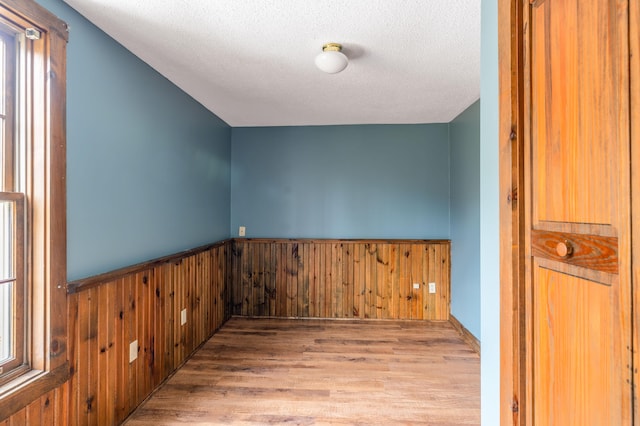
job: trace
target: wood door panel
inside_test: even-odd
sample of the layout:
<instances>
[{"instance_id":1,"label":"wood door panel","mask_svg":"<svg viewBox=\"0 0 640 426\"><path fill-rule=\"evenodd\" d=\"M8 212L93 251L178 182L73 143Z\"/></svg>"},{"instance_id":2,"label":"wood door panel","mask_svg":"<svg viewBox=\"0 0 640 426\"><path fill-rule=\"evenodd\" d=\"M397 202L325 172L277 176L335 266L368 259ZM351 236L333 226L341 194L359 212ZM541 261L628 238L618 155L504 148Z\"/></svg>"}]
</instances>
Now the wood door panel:
<instances>
[{"instance_id":1,"label":"wood door panel","mask_svg":"<svg viewBox=\"0 0 640 426\"><path fill-rule=\"evenodd\" d=\"M615 384L621 380L620 369L610 349L621 329L615 325L612 300L615 296L615 288L536 266L535 273L536 286L533 295L534 339L535 346L533 386L535 390L533 403L535 407L534 425L608 425L621 424L620 413L617 409L618 390Z\"/></svg>"},{"instance_id":2,"label":"wood door panel","mask_svg":"<svg viewBox=\"0 0 640 426\"><path fill-rule=\"evenodd\" d=\"M625 89L622 78L626 70L621 67L616 10L610 1L549 0L532 8L531 83L533 204L534 208L533 216L534 226L541 221L605 224L615 224L619 192L618 154L624 138L620 138L620 133L628 130L623 127L626 121L620 117L626 97L621 95Z\"/></svg>"},{"instance_id":3,"label":"wood door panel","mask_svg":"<svg viewBox=\"0 0 640 426\"><path fill-rule=\"evenodd\" d=\"M526 357L527 402L531 404L526 423L537 425L617 425L631 423L631 388L629 384L631 359L630 209L628 0L547 0L534 3L528 10L530 56L526 60L530 73L528 83L528 132L525 177L528 186L526 196L531 210L525 213L527 252L525 324L531 340Z\"/></svg>"}]
</instances>

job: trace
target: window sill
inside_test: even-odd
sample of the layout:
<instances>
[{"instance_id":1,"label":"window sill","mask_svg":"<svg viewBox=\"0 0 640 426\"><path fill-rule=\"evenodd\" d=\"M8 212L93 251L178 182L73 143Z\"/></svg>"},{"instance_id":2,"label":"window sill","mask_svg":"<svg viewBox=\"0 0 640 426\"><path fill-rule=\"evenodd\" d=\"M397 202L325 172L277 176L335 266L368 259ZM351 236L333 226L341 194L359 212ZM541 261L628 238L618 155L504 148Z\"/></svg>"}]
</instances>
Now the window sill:
<instances>
[{"instance_id":1,"label":"window sill","mask_svg":"<svg viewBox=\"0 0 640 426\"><path fill-rule=\"evenodd\" d=\"M0 387L0 422L17 412L28 405L36 399L66 382L70 376L69 371L69 364L67 362L52 371L32 370L9 382Z\"/></svg>"}]
</instances>

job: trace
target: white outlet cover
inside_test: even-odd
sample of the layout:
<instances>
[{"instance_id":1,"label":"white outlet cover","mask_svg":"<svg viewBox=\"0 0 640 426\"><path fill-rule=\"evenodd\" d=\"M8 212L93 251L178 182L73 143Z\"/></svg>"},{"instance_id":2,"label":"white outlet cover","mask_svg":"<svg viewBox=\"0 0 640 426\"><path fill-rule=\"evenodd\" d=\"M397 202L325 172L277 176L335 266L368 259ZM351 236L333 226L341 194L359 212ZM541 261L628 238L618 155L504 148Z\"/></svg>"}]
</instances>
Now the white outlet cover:
<instances>
[{"instance_id":1,"label":"white outlet cover","mask_svg":"<svg viewBox=\"0 0 640 426\"><path fill-rule=\"evenodd\" d=\"M430 284L429 282L429 293L436 293L436 284L435 282L431 282Z\"/></svg>"},{"instance_id":2,"label":"white outlet cover","mask_svg":"<svg viewBox=\"0 0 640 426\"><path fill-rule=\"evenodd\" d=\"M130 355L129 353L130 362L129 360L130 363L136 360L138 355L138 341L136 340L130 343Z\"/></svg>"},{"instance_id":3,"label":"white outlet cover","mask_svg":"<svg viewBox=\"0 0 640 426\"><path fill-rule=\"evenodd\" d=\"M186 324L187 320L187 310L186 308L181 311L181 325L182 325Z\"/></svg>"},{"instance_id":4,"label":"white outlet cover","mask_svg":"<svg viewBox=\"0 0 640 426\"><path fill-rule=\"evenodd\" d=\"M239 229L239 236L245 236L246 234L246 227L244 226L240 226Z\"/></svg>"},{"instance_id":5,"label":"white outlet cover","mask_svg":"<svg viewBox=\"0 0 640 426\"><path fill-rule=\"evenodd\" d=\"M421 283L414 283L413 286L414 289L419 289L421 285L419 284Z\"/></svg>"}]
</instances>

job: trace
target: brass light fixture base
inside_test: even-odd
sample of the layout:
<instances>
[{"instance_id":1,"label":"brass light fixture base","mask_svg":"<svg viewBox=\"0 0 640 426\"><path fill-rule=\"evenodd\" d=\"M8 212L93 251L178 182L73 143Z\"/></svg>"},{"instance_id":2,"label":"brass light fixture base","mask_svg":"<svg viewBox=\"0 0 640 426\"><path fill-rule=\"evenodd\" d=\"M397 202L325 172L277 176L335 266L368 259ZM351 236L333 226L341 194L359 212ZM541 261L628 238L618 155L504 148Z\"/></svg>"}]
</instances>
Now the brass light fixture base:
<instances>
[{"instance_id":1,"label":"brass light fixture base","mask_svg":"<svg viewBox=\"0 0 640 426\"><path fill-rule=\"evenodd\" d=\"M338 43L327 43L323 45L323 51L336 51L340 52L342 49L342 45Z\"/></svg>"}]
</instances>

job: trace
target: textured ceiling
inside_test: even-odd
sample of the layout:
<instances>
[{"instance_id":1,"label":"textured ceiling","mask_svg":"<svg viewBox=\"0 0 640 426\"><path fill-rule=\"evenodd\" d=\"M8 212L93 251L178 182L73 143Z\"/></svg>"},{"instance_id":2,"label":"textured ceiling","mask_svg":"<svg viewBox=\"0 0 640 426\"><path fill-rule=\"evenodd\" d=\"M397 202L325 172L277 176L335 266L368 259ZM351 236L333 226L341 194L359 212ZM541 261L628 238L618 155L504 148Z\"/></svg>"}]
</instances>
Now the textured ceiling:
<instances>
[{"instance_id":1,"label":"textured ceiling","mask_svg":"<svg viewBox=\"0 0 640 426\"><path fill-rule=\"evenodd\" d=\"M232 126L262 126L394 123L425 123L448 122L479 98L480 74L480 0L64 0L71 6L143 60ZM325 74L315 68L314 59L326 42L341 42L350 61L346 71L333 75Z\"/></svg>"}]
</instances>

